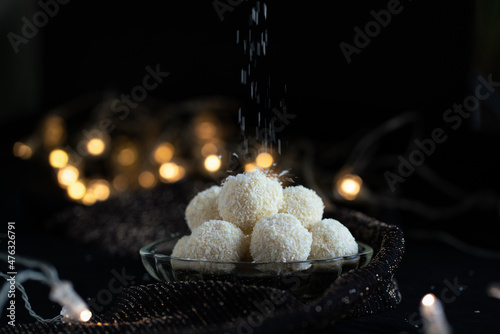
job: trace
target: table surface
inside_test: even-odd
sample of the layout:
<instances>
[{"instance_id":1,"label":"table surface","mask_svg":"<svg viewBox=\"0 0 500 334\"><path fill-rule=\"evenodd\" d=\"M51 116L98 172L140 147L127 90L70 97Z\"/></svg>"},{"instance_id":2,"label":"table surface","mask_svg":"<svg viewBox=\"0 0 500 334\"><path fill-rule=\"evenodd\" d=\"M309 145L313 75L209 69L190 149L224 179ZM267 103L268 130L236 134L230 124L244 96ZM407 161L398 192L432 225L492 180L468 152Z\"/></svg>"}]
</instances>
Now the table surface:
<instances>
[{"instance_id":1,"label":"table surface","mask_svg":"<svg viewBox=\"0 0 500 334\"><path fill-rule=\"evenodd\" d=\"M421 298L428 293L434 293L443 303L446 316L453 329L453 333L500 333L500 300L488 296L487 289L492 282L500 281L499 259L490 259L466 253L443 243L419 241L408 239L405 255L396 276L403 298L401 304L395 309L375 315L341 321L323 333L423 333L422 322L418 311ZM64 237L46 233L47 234L17 234L17 249L20 254L52 263L58 269L60 278L72 281L77 292L86 299L95 298L99 291L106 287L113 275L113 271L124 272L131 277L130 285L153 283L154 281L145 271L139 257L112 256L95 249L77 243ZM54 316L59 313L59 307L48 300L48 288L36 282L27 282L25 286L33 308L39 314L47 318ZM18 323L33 321L24 309L18 308L16 316ZM4 316L1 325L5 325Z\"/></svg>"}]
</instances>

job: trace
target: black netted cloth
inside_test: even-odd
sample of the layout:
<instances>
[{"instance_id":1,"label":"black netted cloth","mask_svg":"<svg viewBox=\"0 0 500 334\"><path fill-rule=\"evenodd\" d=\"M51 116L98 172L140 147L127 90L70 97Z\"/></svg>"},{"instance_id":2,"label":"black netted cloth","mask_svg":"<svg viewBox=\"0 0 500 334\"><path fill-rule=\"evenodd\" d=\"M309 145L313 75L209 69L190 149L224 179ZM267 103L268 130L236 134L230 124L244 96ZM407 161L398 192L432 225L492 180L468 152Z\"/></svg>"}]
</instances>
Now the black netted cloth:
<instances>
[{"instance_id":1,"label":"black netted cloth","mask_svg":"<svg viewBox=\"0 0 500 334\"><path fill-rule=\"evenodd\" d=\"M309 332L315 329L323 329L344 318L364 316L396 307L401 297L394 275L404 253L404 241L403 234L399 227L383 223L356 211L344 209L325 212L325 217L336 218L348 227L357 240L368 244L374 248L374 256L367 266L345 273L331 285L323 295L307 304L302 303L288 292L260 286L249 286L215 281L162 283L134 286L124 289L111 307L101 314L95 314L91 321L84 324L44 323L19 324L14 327L8 326L2 329L6 333L223 333L286 333ZM190 198L194 196L193 187L198 191L205 187L187 181L120 198L116 198L89 208L74 208L58 216L55 225L65 227L67 235L79 241L91 244L114 253L136 251L145 244L168 236L172 233L186 230L182 212Z\"/></svg>"}]
</instances>

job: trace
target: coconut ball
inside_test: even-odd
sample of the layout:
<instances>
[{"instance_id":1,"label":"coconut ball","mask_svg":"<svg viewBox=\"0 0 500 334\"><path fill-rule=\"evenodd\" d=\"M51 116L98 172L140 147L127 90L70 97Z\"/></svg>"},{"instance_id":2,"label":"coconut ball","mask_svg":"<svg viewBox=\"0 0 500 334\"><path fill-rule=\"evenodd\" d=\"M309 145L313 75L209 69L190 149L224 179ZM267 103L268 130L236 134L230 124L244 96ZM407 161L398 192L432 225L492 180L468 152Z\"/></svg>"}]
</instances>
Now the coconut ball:
<instances>
[{"instance_id":1,"label":"coconut ball","mask_svg":"<svg viewBox=\"0 0 500 334\"><path fill-rule=\"evenodd\" d=\"M211 220L220 220L222 219L219 213L217 203L217 199L219 195L220 190L220 186L213 186L209 188L200 192L191 200L186 208L185 213L187 224L190 230L192 231L205 222Z\"/></svg>"},{"instance_id":2,"label":"coconut ball","mask_svg":"<svg viewBox=\"0 0 500 334\"><path fill-rule=\"evenodd\" d=\"M310 230L313 224L314 224L322 220L324 209L324 204L321 198L316 193L314 190L301 186L291 186L293 187L288 187L283 190L284 199L281 208L279 212L291 214L300 220L304 227Z\"/></svg>"},{"instance_id":3,"label":"coconut ball","mask_svg":"<svg viewBox=\"0 0 500 334\"><path fill-rule=\"evenodd\" d=\"M258 221L253 229L250 246L250 252L255 262L281 262L300 261L307 260L310 252L312 240L312 235L301 223L296 217L290 214L278 213L265 217Z\"/></svg>"},{"instance_id":4,"label":"coconut ball","mask_svg":"<svg viewBox=\"0 0 500 334\"><path fill-rule=\"evenodd\" d=\"M254 171L227 177L224 182L221 188L218 199L218 208L222 219L229 221L236 225L246 234L250 234L257 221L264 217L277 213L284 197L282 187L276 178L269 177L264 173L260 171Z\"/></svg>"},{"instance_id":5,"label":"coconut ball","mask_svg":"<svg viewBox=\"0 0 500 334\"><path fill-rule=\"evenodd\" d=\"M172 256L175 257L182 258L186 258L187 254L188 247L189 247L188 243L190 239L190 235L186 235L179 239L176 243L172 251Z\"/></svg>"},{"instance_id":6,"label":"coconut ball","mask_svg":"<svg viewBox=\"0 0 500 334\"><path fill-rule=\"evenodd\" d=\"M323 220L313 225L311 230L312 234L312 240L311 251L308 259L326 259L352 255L358 253L358 245L348 228L338 221L334 219L323 219Z\"/></svg>"},{"instance_id":7,"label":"coconut ball","mask_svg":"<svg viewBox=\"0 0 500 334\"><path fill-rule=\"evenodd\" d=\"M241 230L236 226L229 222L221 220L209 220L201 225L192 232L188 245L189 246L186 252L187 258L194 259L229 262L238 262L244 256L246 249L246 241L245 236Z\"/></svg>"}]
</instances>

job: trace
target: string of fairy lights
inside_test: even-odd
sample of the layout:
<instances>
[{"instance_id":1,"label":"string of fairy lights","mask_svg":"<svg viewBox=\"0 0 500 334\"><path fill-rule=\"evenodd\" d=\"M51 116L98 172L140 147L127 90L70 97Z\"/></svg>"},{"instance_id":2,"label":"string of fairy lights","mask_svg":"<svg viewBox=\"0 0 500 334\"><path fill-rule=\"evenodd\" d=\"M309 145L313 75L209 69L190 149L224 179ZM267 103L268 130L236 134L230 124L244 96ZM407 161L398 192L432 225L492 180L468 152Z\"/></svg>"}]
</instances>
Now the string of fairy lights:
<instances>
[{"instance_id":1,"label":"string of fairy lights","mask_svg":"<svg viewBox=\"0 0 500 334\"><path fill-rule=\"evenodd\" d=\"M38 159L49 164L54 171L55 181L66 193L68 199L86 205L92 205L118 194L139 189L150 189L161 183L174 183L182 179L189 173L199 173L211 176L225 168L224 161L229 154L229 148L221 134L224 130L212 114L192 112L192 117L181 129L185 134L180 141L176 139L169 141L156 138L139 141L129 136L121 134L116 136L100 131L92 131L95 137L80 138L75 148L68 144L72 135L68 131L68 120L57 114L50 113L41 121L37 131L23 141L18 141L13 144L13 155L23 160ZM275 158L269 150L262 149L252 160L242 162L244 171L251 171L258 168L267 169L275 165ZM86 172L88 166L103 164L108 167L93 175ZM85 130L79 129L74 136L78 137ZM141 131L148 132L148 124ZM151 117L150 122L156 122L157 118ZM98 124L100 120L96 119L91 123Z\"/></svg>"}]
</instances>

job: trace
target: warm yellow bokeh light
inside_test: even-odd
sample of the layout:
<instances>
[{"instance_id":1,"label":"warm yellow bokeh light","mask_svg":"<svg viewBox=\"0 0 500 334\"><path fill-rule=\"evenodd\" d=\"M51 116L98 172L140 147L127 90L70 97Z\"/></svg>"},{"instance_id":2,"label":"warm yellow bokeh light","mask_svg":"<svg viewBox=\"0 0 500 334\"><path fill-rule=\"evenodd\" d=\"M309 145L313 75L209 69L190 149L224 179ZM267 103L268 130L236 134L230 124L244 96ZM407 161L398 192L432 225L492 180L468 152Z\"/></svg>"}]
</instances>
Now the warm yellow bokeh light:
<instances>
[{"instance_id":1,"label":"warm yellow bokeh light","mask_svg":"<svg viewBox=\"0 0 500 334\"><path fill-rule=\"evenodd\" d=\"M31 147L25 144L20 142L16 142L13 146L13 152L14 156L19 157L17 158L26 159L24 160L31 158L33 152L32 151Z\"/></svg>"},{"instance_id":2,"label":"warm yellow bokeh light","mask_svg":"<svg viewBox=\"0 0 500 334\"><path fill-rule=\"evenodd\" d=\"M152 172L148 171L144 171L139 175L138 180L138 181L141 187L145 188L149 188L153 187L156 183L156 178L154 174Z\"/></svg>"},{"instance_id":3,"label":"warm yellow bokeh light","mask_svg":"<svg viewBox=\"0 0 500 334\"><path fill-rule=\"evenodd\" d=\"M63 187L65 187L69 186L73 184L77 181L79 176L79 172L77 168L73 166L69 165L66 166L59 170L57 176L59 184Z\"/></svg>"},{"instance_id":4,"label":"warm yellow bokeh light","mask_svg":"<svg viewBox=\"0 0 500 334\"><path fill-rule=\"evenodd\" d=\"M129 180L127 176L123 174L117 174L113 179L113 188L120 192L124 191L128 188L129 184Z\"/></svg>"},{"instance_id":5,"label":"warm yellow bokeh light","mask_svg":"<svg viewBox=\"0 0 500 334\"><path fill-rule=\"evenodd\" d=\"M159 169L159 173L162 180L169 182L173 182L177 181L183 177L185 173L185 172L184 168L174 163L170 162L161 165Z\"/></svg>"},{"instance_id":6,"label":"warm yellow bokeh light","mask_svg":"<svg viewBox=\"0 0 500 334\"><path fill-rule=\"evenodd\" d=\"M42 136L43 144L47 147L51 147L56 146L62 144L63 140L64 140L66 135L65 124L64 120L60 116L54 115L50 115L43 121Z\"/></svg>"},{"instance_id":7,"label":"warm yellow bokeh light","mask_svg":"<svg viewBox=\"0 0 500 334\"><path fill-rule=\"evenodd\" d=\"M221 165L221 161L218 156L214 155L210 155L205 159L204 163L205 169L210 172L213 172L218 171Z\"/></svg>"},{"instance_id":8,"label":"warm yellow bokeh light","mask_svg":"<svg viewBox=\"0 0 500 334\"><path fill-rule=\"evenodd\" d=\"M77 200L81 199L85 196L86 190L86 186L81 181L77 181L69 186L67 189L68 196L73 199Z\"/></svg>"},{"instance_id":9,"label":"warm yellow bokeh light","mask_svg":"<svg viewBox=\"0 0 500 334\"><path fill-rule=\"evenodd\" d=\"M92 312L89 310L85 310L80 313L80 321L85 322L89 321L92 316Z\"/></svg>"},{"instance_id":10,"label":"warm yellow bokeh light","mask_svg":"<svg viewBox=\"0 0 500 334\"><path fill-rule=\"evenodd\" d=\"M87 191L81 201L82 201L83 204L89 206L94 204L97 200L93 193Z\"/></svg>"},{"instance_id":11,"label":"warm yellow bokeh light","mask_svg":"<svg viewBox=\"0 0 500 334\"><path fill-rule=\"evenodd\" d=\"M108 181L101 179L90 181L87 192L93 194L96 200L101 201L103 201L109 198L110 194L110 186L108 182Z\"/></svg>"},{"instance_id":12,"label":"warm yellow bokeh light","mask_svg":"<svg viewBox=\"0 0 500 334\"><path fill-rule=\"evenodd\" d=\"M423 298L421 302L423 306L432 306L435 302L435 296L432 294L426 294Z\"/></svg>"},{"instance_id":13,"label":"warm yellow bokeh light","mask_svg":"<svg viewBox=\"0 0 500 334\"><path fill-rule=\"evenodd\" d=\"M213 138L216 134L217 133L217 129L215 125L211 122L207 121L205 121L198 124L197 125L195 129L196 135L201 139L209 139Z\"/></svg>"},{"instance_id":14,"label":"warm yellow bokeh light","mask_svg":"<svg viewBox=\"0 0 500 334\"><path fill-rule=\"evenodd\" d=\"M96 138L92 138L87 144L87 151L92 155L97 156L103 153L105 149L105 144L103 140Z\"/></svg>"},{"instance_id":15,"label":"warm yellow bokeh light","mask_svg":"<svg viewBox=\"0 0 500 334\"><path fill-rule=\"evenodd\" d=\"M119 163L123 166L129 166L135 163L138 155L136 149L132 147L128 148L125 148L120 151L117 156L117 159Z\"/></svg>"},{"instance_id":16,"label":"warm yellow bokeh light","mask_svg":"<svg viewBox=\"0 0 500 334\"><path fill-rule=\"evenodd\" d=\"M263 168L267 168L271 167L274 161L273 157L270 153L264 152L260 153L259 153L256 158L256 163L258 167Z\"/></svg>"},{"instance_id":17,"label":"warm yellow bokeh light","mask_svg":"<svg viewBox=\"0 0 500 334\"><path fill-rule=\"evenodd\" d=\"M245 163L244 170L246 172L252 172L256 171L258 167L257 166L255 163L247 163L246 165Z\"/></svg>"},{"instance_id":18,"label":"warm yellow bokeh light","mask_svg":"<svg viewBox=\"0 0 500 334\"><path fill-rule=\"evenodd\" d=\"M218 150L217 146L213 143L208 143L204 144L201 150L201 152L202 156L206 157L212 154L216 154L218 151Z\"/></svg>"},{"instance_id":19,"label":"warm yellow bokeh light","mask_svg":"<svg viewBox=\"0 0 500 334\"><path fill-rule=\"evenodd\" d=\"M60 149L57 149L50 152L49 157L49 162L52 167L57 168L61 168L67 165L69 157L68 156L66 152Z\"/></svg>"},{"instance_id":20,"label":"warm yellow bokeh light","mask_svg":"<svg viewBox=\"0 0 500 334\"><path fill-rule=\"evenodd\" d=\"M344 198L348 200L354 200L360 192L362 184L362 180L358 175L347 174L338 181L337 186L338 193Z\"/></svg>"},{"instance_id":21,"label":"warm yellow bokeh light","mask_svg":"<svg viewBox=\"0 0 500 334\"><path fill-rule=\"evenodd\" d=\"M161 144L155 149L153 156L154 161L159 164L165 163L170 161L172 158L174 154L175 150L173 145L167 142L165 142Z\"/></svg>"}]
</instances>

